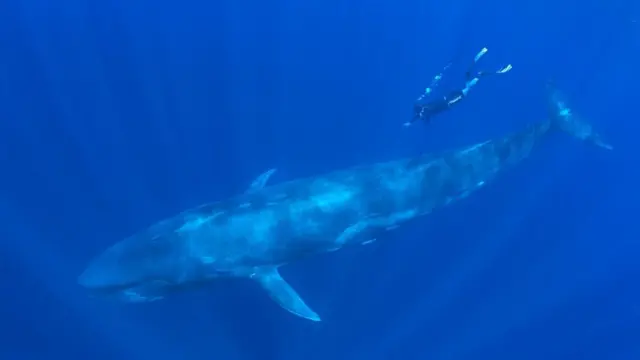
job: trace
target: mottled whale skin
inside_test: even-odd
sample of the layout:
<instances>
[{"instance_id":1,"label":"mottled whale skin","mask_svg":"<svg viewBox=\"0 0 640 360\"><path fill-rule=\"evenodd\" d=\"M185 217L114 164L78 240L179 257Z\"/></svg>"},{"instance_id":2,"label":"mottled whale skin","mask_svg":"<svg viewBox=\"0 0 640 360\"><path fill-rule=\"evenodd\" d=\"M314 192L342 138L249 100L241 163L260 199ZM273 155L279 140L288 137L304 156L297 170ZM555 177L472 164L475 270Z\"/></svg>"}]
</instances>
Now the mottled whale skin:
<instances>
[{"instance_id":1,"label":"mottled whale skin","mask_svg":"<svg viewBox=\"0 0 640 360\"><path fill-rule=\"evenodd\" d=\"M356 167L323 175L266 186L274 170L269 170L256 179L245 193L225 200L200 206L160 222L114 245L93 260L77 281L92 292L114 296L127 301L142 302L157 300L176 290L203 284L221 277L242 277L255 279L281 307L299 316L316 321L321 319L277 272L278 267L314 254L335 251L349 245L369 243L389 230L462 198L484 186L503 170L521 161L556 128L605 148L611 149L591 127L572 114L556 91L551 91L551 118L507 136L451 151Z\"/></svg>"}]
</instances>

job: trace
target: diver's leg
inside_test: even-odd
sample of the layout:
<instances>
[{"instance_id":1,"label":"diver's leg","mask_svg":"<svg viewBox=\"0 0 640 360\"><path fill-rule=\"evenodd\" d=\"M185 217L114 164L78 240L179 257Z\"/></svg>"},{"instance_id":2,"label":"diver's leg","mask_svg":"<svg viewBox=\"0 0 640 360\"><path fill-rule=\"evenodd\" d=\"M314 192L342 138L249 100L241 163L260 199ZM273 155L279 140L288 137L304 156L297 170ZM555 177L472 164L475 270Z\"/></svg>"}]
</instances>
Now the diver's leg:
<instances>
[{"instance_id":1,"label":"diver's leg","mask_svg":"<svg viewBox=\"0 0 640 360\"><path fill-rule=\"evenodd\" d=\"M494 73L499 74L503 74L508 72L512 69L512 65L510 64L508 64Z\"/></svg>"},{"instance_id":2,"label":"diver's leg","mask_svg":"<svg viewBox=\"0 0 640 360\"><path fill-rule=\"evenodd\" d=\"M488 48L484 47L475 55L474 59L474 63L478 62L488 51Z\"/></svg>"},{"instance_id":3,"label":"diver's leg","mask_svg":"<svg viewBox=\"0 0 640 360\"><path fill-rule=\"evenodd\" d=\"M466 74L467 82L470 82L474 80L472 77L477 78L489 74L503 74L508 72L512 69L512 65L508 64L505 66L494 72L488 72L482 71L478 72L474 75L472 75L472 71L473 67L489 50L485 47L479 51L476 55L472 64Z\"/></svg>"},{"instance_id":4,"label":"diver's leg","mask_svg":"<svg viewBox=\"0 0 640 360\"><path fill-rule=\"evenodd\" d=\"M477 84L480 78L486 75L497 74L503 74L508 72L512 69L512 65L508 64L502 68L497 71L493 72L480 71L476 73L474 77L472 79L469 73L467 79L465 86L465 87L462 91L465 96L471 88Z\"/></svg>"},{"instance_id":5,"label":"diver's leg","mask_svg":"<svg viewBox=\"0 0 640 360\"><path fill-rule=\"evenodd\" d=\"M461 90L463 96L466 96L470 89L478 83L480 74L477 76L469 80L465 83L465 87Z\"/></svg>"},{"instance_id":6,"label":"diver's leg","mask_svg":"<svg viewBox=\"0 0 640 360\"><path fill-rule=\"evenodd\" d=\"M473 80L472 79L472 71L475 65L488 51L487 47L483 47L475 56L473 61L466 73L466 77L467 81Z\"/></svg>"},{"instance_id":7,"label":"diver's leg","mask_svg":"<svg viewBox=\"0 0 640 360\"><path fill-rule=\"evenodd\" d=\"M481 71L476 74L473 78L468 78L467 82L465 83L465 87L466 88L462 89L462 93L466 96L470 89L477 84L480 78L480 77L491 74L503 74L510 71L512 69L512 65L508 63L508 65L495 72L487 72Z\"/></svg>"}]
</instances>

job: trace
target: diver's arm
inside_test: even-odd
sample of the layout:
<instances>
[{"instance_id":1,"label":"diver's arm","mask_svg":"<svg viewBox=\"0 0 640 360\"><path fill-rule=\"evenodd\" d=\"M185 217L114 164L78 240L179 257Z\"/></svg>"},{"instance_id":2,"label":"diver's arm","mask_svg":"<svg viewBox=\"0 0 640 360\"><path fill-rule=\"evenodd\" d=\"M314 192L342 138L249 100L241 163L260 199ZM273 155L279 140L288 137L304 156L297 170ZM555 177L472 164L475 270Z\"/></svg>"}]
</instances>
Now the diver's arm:
<instances>
[{"instance_id":1,"label":"diver's arm","mask_svg":"<svg viewBox=\"0 0 640 360\"><path fill-rule=\"evenodd\" d=\"M407 127L422 119L423 119L427 116L425 116L428 112L428 104L426 105L422 105L418 103L417 103L415 104L414 105L414 111L413 116L411 120L404 123L403 126Z\"/></svg>"}]
</instances>

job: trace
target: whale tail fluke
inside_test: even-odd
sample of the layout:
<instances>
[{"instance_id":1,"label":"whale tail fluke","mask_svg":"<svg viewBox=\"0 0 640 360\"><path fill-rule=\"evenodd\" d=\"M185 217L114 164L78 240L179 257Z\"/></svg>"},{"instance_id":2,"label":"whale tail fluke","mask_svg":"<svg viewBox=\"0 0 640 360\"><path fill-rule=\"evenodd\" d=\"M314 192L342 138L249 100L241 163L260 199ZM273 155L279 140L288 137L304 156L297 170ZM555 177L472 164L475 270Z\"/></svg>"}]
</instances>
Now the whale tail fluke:
<instances>
[{"instance_id":1,"label":"whale tail fluke","mask_svg":"<svg viewBox=\"0 0 640 360\"><path fill-rule=\"evenodd\" d=\"M593 129L592 125L585 121L578 115L574 113L567 103L563 94L558 90L553 82L549 81L547 84L547 94L549 115L552 125L557 127L561 130L572 135L577 138L591 143L595 145L608 150L614 149L600 134Z\"/></svg>"}]
</instances>

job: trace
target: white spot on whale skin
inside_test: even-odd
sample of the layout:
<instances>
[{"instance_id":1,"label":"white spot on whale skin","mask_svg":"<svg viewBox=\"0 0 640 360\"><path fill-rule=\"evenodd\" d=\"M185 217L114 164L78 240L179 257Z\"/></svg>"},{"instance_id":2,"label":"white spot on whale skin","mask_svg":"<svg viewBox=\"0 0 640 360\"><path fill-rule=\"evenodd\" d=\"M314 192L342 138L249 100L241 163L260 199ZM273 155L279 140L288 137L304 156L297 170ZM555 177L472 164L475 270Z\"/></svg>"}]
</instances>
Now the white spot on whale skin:
<instances>
[{"instance_id":1,"label":"white spot on whale skin","mask_svg":"<svg viewBox=\"0 0 640 360\"><path fill-rule=\"evenodd\" d=\"M163 297L161 296L143 296L136 292L132 290L125 290L122 294L125 300L132 303L136 303L151 302L163 299Z\"/></svg>"},{"instance_id":2,"label":"white spot on whale skin","mask_svg":"<svg viewBox=\"0 0 640 360\"><path fill-rule=\"evenodd\" d=\"M387 224L387 230L393 229L397 227L397 223L406 221L416 217L418 213L416 209L408 209L408 210L397 212L390 215L386 220Z\"/></svg>"},{"instance_id":3,"label":"white spot on whale skin","mask_svg":"<svg viewBox=\"0 0 640 360\"><path fill-rule=\"evenodd\" d=\"M311 201L321 210L326 212L330 212L337 208L338 208L353 199L355 193L347 187L343 186L336 186L329 191L325 191L321 193L311 196Z\"/></svg>"},{"instance_id":4,"label":"white spot on whale skin","mask_svg":"<svg viewBox=\"0 0 640 360\"><path fill-rule=\"evenodd\" d=\"M336 245L337 243L340 247L346 243L351 239L356 236L364 230L365 230L368 225L366 221L362 221L352 225L347 228L340 234L336 240Z\"/></svg>"},{"instance_id":5,"label":"white spot on whale skin","mask_svg":"<svg viewBox=\"0 0 640 360\"><path fill-rule=\"evenodd\" d=\"M191 231L196 230L208 222L212 220L224 212L218 212L208 216L198 216L187 221L178 229L179 232L186 231Z\"/></svg>"},{"instance_id":6,"label":"white spot on whale skin","mask_svg":"<svg viewBox=\"0 0 640 360\"><path fill-rule=\"evenodd\" d=\"M480 148L491 141L492 140L488 140L471 146L459 152L459 155L464 155L469 152L471 152Z\"/></svg>"}]
</instances>

